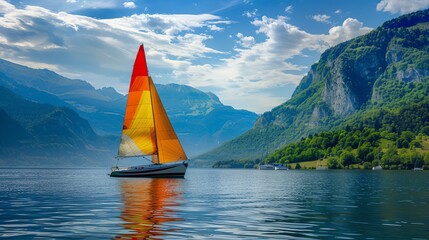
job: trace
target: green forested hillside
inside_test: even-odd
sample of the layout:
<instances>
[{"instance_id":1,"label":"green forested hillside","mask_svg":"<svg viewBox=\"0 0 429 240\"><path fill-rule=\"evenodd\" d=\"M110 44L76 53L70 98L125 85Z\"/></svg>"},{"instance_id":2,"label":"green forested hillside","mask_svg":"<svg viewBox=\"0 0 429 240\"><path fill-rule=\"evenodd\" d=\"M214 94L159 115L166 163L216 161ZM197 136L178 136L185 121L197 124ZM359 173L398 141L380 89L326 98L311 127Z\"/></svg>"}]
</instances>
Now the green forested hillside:
<instances>
[{"instance_id":1,"label":"green forested hillside","mask_svg":"<svg viewBox=\"0 0 429 240\"><path fill-rule=\"evenodd\" d=\"M385 110L397 111L405 105L422 102L429 93L429 10L424 10L399 17L385 23L380 27L365 35L340 44L325 51L318 62L313 65L308 73L301 81L290 100L262 115L251 130L216 149L198 157L197 163L201 165L211 165L214 161L231 159L240 160L254 160L274 151L288 144L322 131L342 129L347 125L352 126L362 118L372 117L379 118L375 114Z\"/></svg>"},{"instance_id":2,"label":"green forested hillside","mask_svg":"<svg viewBox=\"0 0 429 240\"><path fill-rule=\"evenodd\" d=\"M283 148L276 151L265 159L265 162L289 164L291 163L320 160L327 160L328 167L333 168L341 168L356 164L361 165L367 169L378 164L378 160L384 168L391 169L413 169L415 166L429 168L429 97L426 97L422 102L410 104L398 109L380 109L362 113L360 120L351 125L347 125L341 130L322 132L316 134L308 137L298 142L290 144Z\"/></svg>"}]
</instances>

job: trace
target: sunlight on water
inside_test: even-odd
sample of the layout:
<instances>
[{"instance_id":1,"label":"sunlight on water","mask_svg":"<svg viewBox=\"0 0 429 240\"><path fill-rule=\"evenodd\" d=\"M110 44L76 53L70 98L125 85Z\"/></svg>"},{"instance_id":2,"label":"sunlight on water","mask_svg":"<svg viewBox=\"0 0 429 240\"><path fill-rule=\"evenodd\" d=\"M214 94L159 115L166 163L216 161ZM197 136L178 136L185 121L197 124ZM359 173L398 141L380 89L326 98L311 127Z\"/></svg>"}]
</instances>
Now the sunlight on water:
<instances>
[{"instance_id":1,"label":"sunlight on water","mask_svg":"<svg viewBox=\"0 0 429 240\"><path fill-rule=\"evenodd\" d=\"M210 239L259 239L263 238L278 239L429 239L429 171L385 171L381 172L363 171L269 171L245 170L189 169L185 179L125 179L109 178L105 169L0 169L0 238L17 239L45 238L88 239L174 239L187 238Z\"/></svg>"}]
</instances>

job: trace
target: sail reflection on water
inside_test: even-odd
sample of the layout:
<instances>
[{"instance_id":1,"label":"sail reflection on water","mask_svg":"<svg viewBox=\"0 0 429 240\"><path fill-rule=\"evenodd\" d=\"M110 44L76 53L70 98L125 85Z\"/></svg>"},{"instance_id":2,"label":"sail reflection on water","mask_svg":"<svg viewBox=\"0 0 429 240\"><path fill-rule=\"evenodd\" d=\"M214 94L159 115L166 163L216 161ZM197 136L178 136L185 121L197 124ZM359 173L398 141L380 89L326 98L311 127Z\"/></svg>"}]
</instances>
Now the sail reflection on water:
<instances>
[{"instance_id":1,"label":"sail reflection on water","mask_svg":"<svg viewBox=\"0 0 429 240\"><path fill-rule=\"evenodd\" d=\"M114 239L156 239L163 235L179 230L177 227L170 227L175 224L168 225L169 222L182 221L184 219L175 217L178 214L176 210L180 203L181 196L180 187L182 183L182 179L148 178L150 179L129 179L121 181L121 187L123 206L121 217L124 222L123 227L131 233L119 235Z\"/></svg>"}]
</instances>

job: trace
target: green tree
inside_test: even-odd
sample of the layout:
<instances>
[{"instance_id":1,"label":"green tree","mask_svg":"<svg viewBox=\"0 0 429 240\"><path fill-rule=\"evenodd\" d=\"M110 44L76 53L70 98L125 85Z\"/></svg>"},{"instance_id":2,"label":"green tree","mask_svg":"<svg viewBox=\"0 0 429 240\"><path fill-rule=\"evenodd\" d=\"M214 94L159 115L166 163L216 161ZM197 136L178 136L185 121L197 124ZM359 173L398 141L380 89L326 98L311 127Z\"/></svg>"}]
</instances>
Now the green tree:
<instances>
[{"instance_id":1,"label":"green tree","mask_svg":"<svg viewBox=\"0 0 429 240\"><path fill-rule=\"evenodd\" d=\"M420 131L420 133L425 134L423 135L429 136L429 126L427 126L423 127Z\"/></svg>"},{"instance_id":2,"label":"green tree","mask_svg":"<svg viewBox=\"0 0 429 240\"><path fill-rule=\"evenodd\" d=\"M413 132L409 131L404 131L402 132L400 137L404 139L409 143L413 140L414 140L416 136Z\"/></svg>"},{"instance_id":3,"label":"green tree","mask_svg":"<svg viewBox=\"0 0 429 240\"><path fill-rule=\"evenodd\" d=\"M354 163L355 158L354 154L348 151L344 151L340 156L340 163L344 166L349 166L349 165Z\"/></svg>"},{"instance_id":4,"label":"green tree","mask_svg":"<svg viewBox=\"0 0 429 240\"><path fill-rule=\"evenodd\" d=\"M410 142L410 147L414 149L415 148L420 148L422 147L421 142L417 140L414 140Z\"/></svg>"},{"instance_id":5,"label":"green tree","mask_svg":"<svg viewBox=\"0 0 429 240\"><path fill-rule=\"evenodd\" d=\"M367 170L371 169L372 165L370 162L365 162L363 165L363 169Z\"/></svg>"},{"instance_id":6,"label":"green tree","mask_svg":"<svg viewBox=\"0 0 429 240\"><path fill-rule=\"evenodd\" d=\"M397 152L397 150L395 146L392 146L384 153L381 159L382 166L383 165L398 165L400 162L399 156Z\"/></svg>"},{"instance_id":7,"label":"green tree","mask_svg":"<svg viewBox=\"0 0 429 240\"><path fill-rule=\"evenodd\" d=\"M366 142L365 141L357 150L357 157L359 161L363 162L367 162L368 160L368 154L372 152L373 150L370 143Z\"/></svg>"},{"instance_id":8,"label":"green tree","mask_svg":"<svg viewBox=\"0 0 429 240\"><path fill-rule=\"evenodd\" d=\"M327 160L327 165L329 169L338 169L342 168L341 163L340 165L340 161L338 157L329 157Z\"/></svg>"}]
</instances>

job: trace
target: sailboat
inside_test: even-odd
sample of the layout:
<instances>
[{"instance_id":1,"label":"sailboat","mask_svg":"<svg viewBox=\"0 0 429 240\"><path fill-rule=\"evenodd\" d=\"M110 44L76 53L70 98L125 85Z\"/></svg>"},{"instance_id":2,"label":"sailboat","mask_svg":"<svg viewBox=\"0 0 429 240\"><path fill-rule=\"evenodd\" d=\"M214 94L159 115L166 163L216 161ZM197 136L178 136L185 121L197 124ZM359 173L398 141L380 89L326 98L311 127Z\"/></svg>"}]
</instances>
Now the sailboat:
<instances>
[{"instance_id":1,"label":"sailboat","mask_svg":"<svg viewBox=\"0 0 429 240\"><path fill-rule=\"evenodd\" d=\"M258 169L261 170L275 170L275 169L274 165L270 164L259 164Z\"/></svg>"},{"instance_id":2,"label":"sailboat","mask_svg":"<svg viewBox=\"0 0 429 240\"><path fill-rule=\"evenodd\" d=\"M317 162L316 170L328 170L328 167L323 165L322 164L321 160L319 159Z\"/></svg>"},{"instance_id":3,"label":"sailboat","mask_svg":"<svg viewBox=\"0 0 429 240\"><path fill-rule=\"evenodd\" d=\"M419 170L423 170L423 166L421 167L417 167L417 160L415 160L415 163L413 171L414 170L419 171Z\"/></svg>"},{"instance_id":4,"label":"sailboat","mask_svg":"<svg viewBox=\"0 0 429 240\"><path fill-rule=\"evenodd\" d=\"M175 132L167 115L152 79L148 72L145 54L143 45L140 45L136 58L131 78L129 91L122 131L117 158L119 163L120 159L132 157L139 157L150 160L150 164L127 167L118 167L118 164L111 169L110 177L184 177L188 164L188 159Z\"/></svg>"},{"instance_id":5,"label":"sailboat","mask_svg":"<svg viewBox=\"0 0 429 240\"><path fill-rule=\"evenodd\" d=\"M380 164L379 158L379 154L377 154L377 166L372 167L372 170L379 171L379 170L383 170L383 169Z\"/></svg>"}]
</instances>

